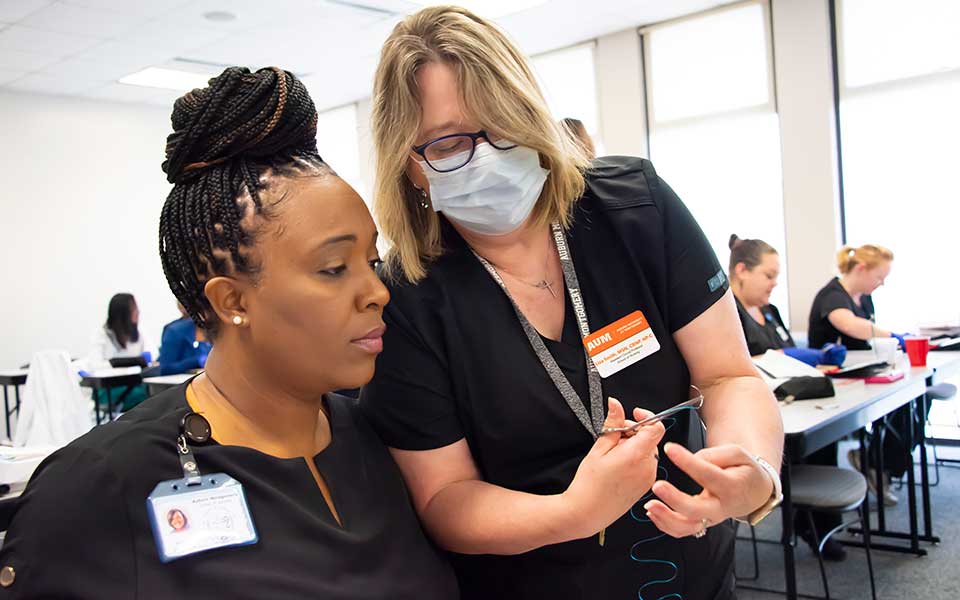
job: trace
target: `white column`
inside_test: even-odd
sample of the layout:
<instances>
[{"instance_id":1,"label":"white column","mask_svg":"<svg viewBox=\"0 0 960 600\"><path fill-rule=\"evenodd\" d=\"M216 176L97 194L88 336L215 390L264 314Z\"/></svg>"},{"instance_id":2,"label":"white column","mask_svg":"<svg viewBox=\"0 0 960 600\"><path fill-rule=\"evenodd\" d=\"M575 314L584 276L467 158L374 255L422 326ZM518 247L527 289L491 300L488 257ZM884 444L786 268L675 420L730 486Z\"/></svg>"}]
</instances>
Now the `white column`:
<instances>
[{"instance_id":1,"label":"white column","mask_svg":"<svg viewBox=\"0 0 960 600\"><path fill-rule=\"evenodd\" d=\"M641 40L636 28L626 30L597 38L595 53L596 73L602 142L606 154L617 155L648 156L645 126L645 105L643 91L643 73L641 57Z\"/></svg>"},{"instance_id":2,"label":"white column","mask_svg":"<svg viewBox=\"0 0 960 600\"><path fill-rule=\"evenodd\" d=\"M365 189L364 200L371 208L373 199L375 175L375 155L370 124L372 105L370 97L357 101L356 108L357 129L358 137L359 171L361 180Z\"/></svg>"},{"instance_id":3,"label":"white column","mask_svg":"<svg viewBox=\"0 0 960 600\"><path fill-rule=\"evenodd\" d=\"M806 331L810 306L817 291L828 281L835 269L834 257L840 243L839 196L829 14L827 0L772 0L775 77L782 149L784 215L786 228L786 247L791 329Z\"/></svg>"}]
</instances>

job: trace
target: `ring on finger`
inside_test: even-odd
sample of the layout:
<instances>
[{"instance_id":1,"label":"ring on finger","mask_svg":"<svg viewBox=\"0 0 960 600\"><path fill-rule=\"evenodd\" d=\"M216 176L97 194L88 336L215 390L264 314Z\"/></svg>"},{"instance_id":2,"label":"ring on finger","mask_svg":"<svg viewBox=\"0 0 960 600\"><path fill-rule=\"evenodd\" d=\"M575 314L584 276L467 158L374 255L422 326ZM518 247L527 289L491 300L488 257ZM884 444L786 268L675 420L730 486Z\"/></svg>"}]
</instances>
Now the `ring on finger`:
<instances>
[{"instance_id":1,"label":"ring on finger","mask_svg":"<svg viewBox=\"0 0 960 600\"><path fill-rule=\"evenodd\" d=\"M710 520L704 517L701 521L701 526L700 530L693 534L693 538L699 539L705 536L707 529L710 525Z\"/></svg>"}]
</instances>

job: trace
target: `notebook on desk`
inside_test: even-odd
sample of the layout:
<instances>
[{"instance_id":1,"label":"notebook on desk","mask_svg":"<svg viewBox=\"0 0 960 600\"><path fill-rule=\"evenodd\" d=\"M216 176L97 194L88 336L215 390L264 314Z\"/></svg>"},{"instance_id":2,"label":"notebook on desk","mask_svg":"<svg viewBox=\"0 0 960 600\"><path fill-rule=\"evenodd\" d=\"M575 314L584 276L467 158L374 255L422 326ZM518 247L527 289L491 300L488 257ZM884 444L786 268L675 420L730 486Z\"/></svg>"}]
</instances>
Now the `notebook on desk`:
<instances>
[{"instance_id":1,"label":"notebook on desk","mask_svg":"<svg viewBox=\"0 0 960 600\"><path fill-rule=\"evenodd\" d=\"M943 337L938 339L932 339L930 342L930 351L960 351L960 337Z\"/></svg>"},{"instance_id":2,"label":"notebook on desk","mask_svg":"<svg viewBox=\"0 0 960 600\"><path fill-rule=\"evenodd\" d=\"M827 373L828 376L834 378L866 378L878 375L891 368L885 361L868 361L844 366L843 368Z\"/></svg>"}]
</instances>

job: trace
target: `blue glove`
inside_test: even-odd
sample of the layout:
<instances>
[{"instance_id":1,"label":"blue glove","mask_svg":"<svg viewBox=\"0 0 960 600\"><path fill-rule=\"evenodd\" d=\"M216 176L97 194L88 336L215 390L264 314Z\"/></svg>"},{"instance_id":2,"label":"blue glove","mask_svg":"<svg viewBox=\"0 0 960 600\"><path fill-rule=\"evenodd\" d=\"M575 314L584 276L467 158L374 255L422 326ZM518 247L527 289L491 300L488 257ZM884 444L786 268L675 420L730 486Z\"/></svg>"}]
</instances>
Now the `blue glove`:
<instances>
[{"instance_id":1,"label":"blue glove","mask_svg":"<svg viewBox=\"0 0 960 600\"><path fill-rule=\"evenodd\" d=\"M841 344L829 343L824 345L820 351L819 364L839 366L843 364L847 354L847 348Z\"/></svg>"},{"instance_id":2,"label":"blue glove","mask_svg":"<svg viewBox=\"0 0 960 600\"><path fill-rule=\"evenodd\" d=\"M906 337L912 334L906 333L899 334L895 333L890 333L890 337L897 339L899 344L900 349L906 351L905 341L905 337Z\"/></svg>"},{"instance_id":3,"label":"blue glove","mask_svg":"<svg viewBox=\"0 0 960 600\"><path fill-rule=\"evenodd\" d=\"M141 356L145 361L148 365L152 363L152 356L151 352L147 351L146 351L141 354Z\"/></svg>"},{"instance_id":4,"label":"blue glove","mask_svg":"<svg viewBox=\"0 0 960 600\"><path fill-rule=\"evenodd\" d=\"M821 356L821 351L807 348L788 347L783 349L783 352L790 357L803 362L811 366L817 366Z\"/></svg>"}]
</instances>

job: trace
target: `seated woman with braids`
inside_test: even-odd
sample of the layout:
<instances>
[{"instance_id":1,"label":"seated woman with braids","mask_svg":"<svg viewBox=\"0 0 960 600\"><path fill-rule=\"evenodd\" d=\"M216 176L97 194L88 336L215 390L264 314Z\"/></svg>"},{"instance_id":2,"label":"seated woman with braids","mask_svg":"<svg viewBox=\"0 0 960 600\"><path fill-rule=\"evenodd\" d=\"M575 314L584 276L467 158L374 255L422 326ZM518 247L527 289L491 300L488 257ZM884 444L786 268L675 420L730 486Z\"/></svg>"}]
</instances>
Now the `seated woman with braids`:
<instances>
[{"instance_id":1,"label":"seated woman with braids","mask_svg":"<svg viewBox=\"0 0 960 600\"><path fill-rule=\"evenodd\" d=\"M316 149L317 113L304 85L289 73L272 67L252 72L235 66L175 102L163 169L173 185L160 217L160 254L168 285L196 323L215 342L203 375L148 400L116 421L97 428L52 455L37 470L19 502L0 555L0 598L189 598L193 597L371 599L385 598L456 599L457 585L448 566L423 534L395 464L352 401L329 392L361 386L371 378L384 331L382 311L390 296L375 272L378 261L375 226L361 198L322 161Z\"/></svg>"}]
</instances>

